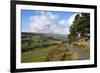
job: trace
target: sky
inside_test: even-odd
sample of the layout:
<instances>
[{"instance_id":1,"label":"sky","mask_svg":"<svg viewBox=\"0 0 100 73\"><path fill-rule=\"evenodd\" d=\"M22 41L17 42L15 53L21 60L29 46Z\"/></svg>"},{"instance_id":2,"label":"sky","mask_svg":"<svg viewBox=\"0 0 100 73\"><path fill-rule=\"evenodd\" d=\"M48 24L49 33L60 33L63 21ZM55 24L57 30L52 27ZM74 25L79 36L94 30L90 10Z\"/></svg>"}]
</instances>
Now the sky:
<instances>
[{"instance_id":1,"label":"sky","mask_svg":"<svg viewBox=\"0 0 100 73\"><path fill-rule=\"evenodd\" d=\"M58 12L52 11L44 11L30 10L21 10L21 24L22 32L27 32L40 33L44 33L59 34L69 34L70 32L69 33L69 28L72 24L72 22L73 22L75 17L77 13L71 12L64 12L56 11Z\"/></svg>"}]
</instances>

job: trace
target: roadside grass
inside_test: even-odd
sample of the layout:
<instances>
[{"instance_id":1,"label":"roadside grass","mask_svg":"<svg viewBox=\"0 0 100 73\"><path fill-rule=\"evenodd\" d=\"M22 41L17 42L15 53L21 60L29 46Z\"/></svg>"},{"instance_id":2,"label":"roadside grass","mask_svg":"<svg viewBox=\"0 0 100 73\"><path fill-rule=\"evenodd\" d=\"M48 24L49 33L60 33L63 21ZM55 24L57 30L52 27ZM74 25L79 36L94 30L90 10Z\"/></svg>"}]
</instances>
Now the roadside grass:
<instances>
[{"instance_id":1,"label":"roadside grass","mask_svg":"<svg viewBox=\"0 0 100 73\"><path fill-rule=\"evenodd\" d=\"M77 53L72 53L70 52L68 56L65 57L65 60L77 60L78 58L78 57Z\"/></svg>"},{"instance_id":2,"label":"roadside grass","mask_svg":"<svg viewBox=\"0 0 100 73\"><path fill-rule=\"evenodd\" d=\"M75 46L77 48L87 52L90 52L90 48L86 46L81 44L81 45L76 44L78 43L74 43L73 46Z\"/></svg>"}]
</instances>

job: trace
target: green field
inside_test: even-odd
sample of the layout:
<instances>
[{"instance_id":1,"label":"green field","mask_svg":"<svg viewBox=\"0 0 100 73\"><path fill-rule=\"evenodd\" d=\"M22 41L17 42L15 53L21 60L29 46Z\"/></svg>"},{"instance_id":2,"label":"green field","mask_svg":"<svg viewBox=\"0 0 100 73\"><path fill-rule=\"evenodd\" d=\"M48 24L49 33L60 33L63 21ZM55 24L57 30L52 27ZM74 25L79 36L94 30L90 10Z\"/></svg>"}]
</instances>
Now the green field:
<instances>
[{"instance_id":1,"label":"green field","mask_svg":"<svg viewBox=\"0 0 100 73\"><path fill-rule=\"evenodd\" d=\"M46 47L42 48L40 48L26 52L23 52L22 55L22 62L41 62L45 61L46 58L48 53L50 50L55 48L57 46L52 46L48 47L44 48Z\"/></svg>"},{"instance_id":2,"label":"green field","mask_svg":"<svg viewBox=\"0 0 100 73\"><path fill-rule=\"evenodd\" d=\"M89 49L85 48L87 49L82 49L86 47L87 46L75 45L75 42L73 45L69 44L68 45L68 41L64 39L58 38L63 36L59 35L59 37L52 34L51 35L49 34L45 34L47 35L43 34L44 35L37 34L36 35L30 34L32 35L28 34L22 34L21 41L21 62L24 63L37 62L41 62L56 61L61 61L78 60L89 59ZM78 43L77 41L76 44Z\"/></svg>"},{"instance_id":3,"label":"green field","mask_svg":"<svg viewBox=\"0 0 100 73\"><path fill-rule=\"evenodd\" d=\"M51 37L45 37L37 35L30 35L32 36L28 35L23 36L23 33L22 35L22 39L21 44L22 42L21 47L21 53L22 51L21 56L21 62L25 63L28 62L41 62L45 61L45 60L47 56L49 51L52 49L57 48L55 47L63 41L59 40L56 40ZM49 36L51 36L50 33Z\"/></svg>"},{"instance_id":4,"label":"green field","mask_svg":"<svg viewBox=\"0 0 100 73\"><path fill-rule=\"evenodd\" d=\"M62 44L63 40L65 44L66 41L65 41L62 39L57 38L59 39L53 39L58 36L48 34L48 35L41 36L39 35L27 35L29 34L25 35L22 34L21 49L21 61L22 63L39 62L54 61L69 60L74 59L73 57L73 53L70 52L67 48L68 47L66 47ZM69 53L69 56L66 57L66 52Z\"/></svg>"}]
</instances>

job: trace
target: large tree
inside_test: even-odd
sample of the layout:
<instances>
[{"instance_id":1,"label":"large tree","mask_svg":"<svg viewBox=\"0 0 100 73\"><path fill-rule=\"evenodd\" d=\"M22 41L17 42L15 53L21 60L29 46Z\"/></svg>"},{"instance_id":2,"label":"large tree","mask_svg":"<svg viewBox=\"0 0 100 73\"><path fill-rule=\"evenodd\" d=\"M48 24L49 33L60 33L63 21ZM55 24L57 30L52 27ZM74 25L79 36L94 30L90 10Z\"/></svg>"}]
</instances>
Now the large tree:
<instances>
[{"instance_id":1,"label":"large tree","mask_svg":"<svg viewBox=\"0 0 100 73\"><path fill-rule=\"evenodd\" d=\"M68 38L70 42L70 43L76 40L77 40L78 37L76 37L80 34L81 37L85 37L86 35L90 34L90 14L88 13L79 13L81 14L77 14L75 17L74 21L70 27L70 35L69 33Z\"/></svg>"}]
</instances>

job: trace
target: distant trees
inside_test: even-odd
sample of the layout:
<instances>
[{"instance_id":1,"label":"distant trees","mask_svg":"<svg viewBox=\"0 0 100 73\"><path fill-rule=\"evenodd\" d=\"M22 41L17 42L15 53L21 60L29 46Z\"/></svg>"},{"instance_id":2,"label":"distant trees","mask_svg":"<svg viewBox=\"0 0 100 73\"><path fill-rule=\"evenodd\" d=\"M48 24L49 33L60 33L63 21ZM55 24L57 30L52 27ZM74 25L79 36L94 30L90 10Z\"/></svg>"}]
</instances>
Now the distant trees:
<instances>
[{"instance_id":1,"label":"distant trees","mask_svg":"<svg viewBox=\"0 0 100 73\"><path fill-rule=\"evenodd\" d=\"M71 43L76 40L83 37L89 36L90 32L90 14L88 13L80 13L82 14L77 14L75 17L74 21L70 27L70 31L69 29L70 33L68 36L69 42L70 43ZM80 37L77 36L80 35ZM89 37L88 38L89 40Z\"/></svg>"}]
</instances>

